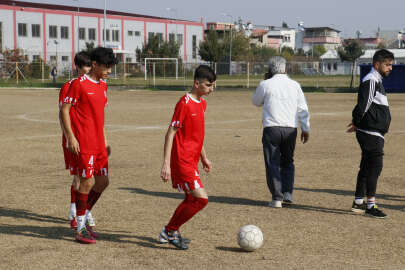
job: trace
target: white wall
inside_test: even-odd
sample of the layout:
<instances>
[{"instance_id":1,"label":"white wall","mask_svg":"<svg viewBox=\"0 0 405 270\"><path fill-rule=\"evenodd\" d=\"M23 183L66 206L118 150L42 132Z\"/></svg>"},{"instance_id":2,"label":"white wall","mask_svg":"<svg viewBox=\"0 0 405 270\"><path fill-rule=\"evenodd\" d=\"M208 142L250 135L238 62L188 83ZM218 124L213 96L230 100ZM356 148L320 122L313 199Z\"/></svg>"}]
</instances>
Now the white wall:
<instances>
[{"instance_id":1,"label":"white wall","mask_svg":"<svg viewBox=\"0 0 405 270\"><path fill-rule=\"evenodd\" d=\"M2 23L2 44L3 48L1 49L14 49L14 45L13 24L13 11L11 10L0 10L0 20Z\"/></svg>"}]
</instances>

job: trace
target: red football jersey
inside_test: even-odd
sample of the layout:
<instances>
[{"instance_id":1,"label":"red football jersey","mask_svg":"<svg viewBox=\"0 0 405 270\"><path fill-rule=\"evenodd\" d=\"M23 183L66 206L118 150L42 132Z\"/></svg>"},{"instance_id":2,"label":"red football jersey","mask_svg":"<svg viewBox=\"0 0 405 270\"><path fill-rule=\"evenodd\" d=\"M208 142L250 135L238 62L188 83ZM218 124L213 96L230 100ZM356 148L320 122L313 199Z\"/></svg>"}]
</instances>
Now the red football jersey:
<instances>
[{"instance_id":1,"label":"red football jersey","mask_svg":"<svg viewBox=\"0 0 405 270\"><path fill-rule=\"evenodd\" d=\"M97 81L93 80L86 75L85 75L73 81L64 101L73 105L70 112L72 128L75 136L79 143L81 153L93 154L102 152L106 150L104 135L104 109L107 104L107 84L102 80Z\"/></svg>"},{"instance_id":2,"label":"red football jersey","mask_svg":"<svg viewBox=\"0 0 405 270\"><path fill-rule=\"evenodd\" d=\"M194 175L196 169L199 161L204 139L204 115L206 108L206 102L203 98L199 101L193 98L188 94L182 96L176 105L173 117L172 116L171 126L178 128L173 143L171 155L171 166L172 174L178 176L185 176Z\"/></svg>"},{"instance_id":3,"label":"red football jersey","mask_svg":"<svg viewBox=\"0 0 405 270\"><path fill-rule=\"evenodd\" d=\"M58 104L60 110L64 102L64 100L68 92L72 82L78 78L75 78L67 82L62 86L60 91L59 94L59 102ZM66 139L64 134L62 132L62 146L66 146Z\"/></svg>"}]
</instances>

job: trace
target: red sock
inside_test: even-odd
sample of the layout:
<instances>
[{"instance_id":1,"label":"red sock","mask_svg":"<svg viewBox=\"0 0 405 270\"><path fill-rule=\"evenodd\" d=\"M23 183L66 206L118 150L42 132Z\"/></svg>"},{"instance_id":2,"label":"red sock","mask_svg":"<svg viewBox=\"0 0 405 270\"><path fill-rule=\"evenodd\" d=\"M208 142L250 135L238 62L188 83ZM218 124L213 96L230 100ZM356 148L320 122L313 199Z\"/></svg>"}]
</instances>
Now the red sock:
<instances>
[{"instance_id":1,"label":"red sock","mask_svg":"<svg viewBox=\"0 0 405 270\"><path fill-rule=\"evenodd\" d=\"M185 223L189 220L196 214L204 208L208 203L208 199L204 198L197 198L190 195L186 195L186 197L184 201L178 206L169 223L166 227L166 231L176 231Z\"/></svg>"},{"instance_id":2,"label":"red sock","mask_svg":"<svg viewBox=\"0 0 405 270\"><path fill-rule=\"evenodd\" d=\"M75 203L76 201L76 195L77 191L75 190L73 185L71 185L71 203Z\"/></svg>"},{"instance_id":3,"label":"red sock","mask_svg":"<svg viewBox=\"0 0 405 270\"><path fill-rule=\"evenodd\" d=\"M77 216L84 216L87 208L88 194L84 194L77 191L76 204L76 208Z\"/></svg>"},{"instance_id":4,"label":"red sock","mask_svg":"<svg viewBox=\"0 0 405 270\"><path fill-rule=\"evenodd\" d=\"M92 189L89 194L88 197L87 205L87 209L90 211L96 203L99 198L101 195L101 193L96 192Z\"/></svg>"}]
</instances>

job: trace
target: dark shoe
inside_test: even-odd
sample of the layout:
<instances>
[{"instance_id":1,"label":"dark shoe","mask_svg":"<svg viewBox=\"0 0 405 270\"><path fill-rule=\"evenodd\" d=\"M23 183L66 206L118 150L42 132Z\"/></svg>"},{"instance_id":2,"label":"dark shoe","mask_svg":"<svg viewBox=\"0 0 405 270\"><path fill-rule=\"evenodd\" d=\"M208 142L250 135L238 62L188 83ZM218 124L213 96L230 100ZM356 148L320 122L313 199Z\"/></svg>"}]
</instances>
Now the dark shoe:
<instances>
[{"instance_id":1,"label":"dark shoe","mask_svg":"<svg viewBox=\"0 0 405 270\"><path fill-rule=\"evenodd\" d=\"M159 243L163 244L168 243L169 243L169 236L166 231L164 226L163 228L159 235L158 239ZM186 244L188 244L192 241L190 239L182 237L180 233L181 232L174 232L181 240L183 242Z\"/></svg>"},{"instance_id":2,"label":"dark shoe","mask_svg":"<svg viewBox=\"0 0 405 270\"><path fill-rule=\"evenodd\" d=\"M368 216L376 218L378 218L382 219L387 217L387 215L385 213L378 209L377 205L375 205L369 209L368 208L365 210L365 214Z\"/></svg>"},{"instance_id":3,"label":"dark shoe","mask_svg":"<svg viewBox=\"0 0 405 270\"><path fill-rule=\"evenodd\" d=\"M366 209L366 205L368 205L363 201L362 205L361 203L360 205L355 203L355 202L354 200L352 206L351 211L357 213L365 213Z\"/></svg>"},{"instance_id":4,"label":"dark shoe","mask_svg":"<svg viewBox=\"0 0 405 270\"><path fill-rule=\"evenodd\" d=\"M165 234L169 237L167 239L169 243L176 247L177 249L186 250L188 249L188 245L180 238L178 233L176 232L168 232L165 230L164 229Z\"/></svg>"}]
</instances>

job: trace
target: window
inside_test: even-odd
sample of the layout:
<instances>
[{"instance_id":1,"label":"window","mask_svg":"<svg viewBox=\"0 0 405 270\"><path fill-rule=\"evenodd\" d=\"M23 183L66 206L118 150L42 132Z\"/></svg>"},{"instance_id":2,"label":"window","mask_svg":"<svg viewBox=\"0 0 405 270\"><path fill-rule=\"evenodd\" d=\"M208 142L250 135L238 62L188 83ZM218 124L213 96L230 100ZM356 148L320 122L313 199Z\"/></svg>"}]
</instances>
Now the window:
<instances>
[{"instance_id":1,"label":"window","mask_svg":"<svg viewBox=\"0 0 405 270\"><path fill-rule=\"evenodd\" d=\"M135 36L140 36L140 34L141 36L140 31L135 31Z\"/></svg>"},{"instance_id":2,"label":"window","mask_svg":"<svg viewBox=\"0 0 405 270\"><path fill-rule=\"evenodd\" d=\"M85 28L79 28L79 39L81 40L85 40L86 39L85 34Z\"/></svg>"},{"instance_id":3,"label":"window","mask_svg":"<svg viewBox=\"0 0 405 270\"><path fill-rule=\"evenodd\" d=\"M126 63L132 63L132 58L128 57L126 59Z\"/></svg>"},{"instance_id":4,"label":"window","mask_svg":"<svg viewBox=\"0 0 405 270\"><path fill-rule=\"evenodd\" d=\"M96 29L94 28L89 28L88 31L88 39L91 40L95 40L96 38Z\"/></svg>"},{"instance_id":5,"label":"window","mask_svg":"<svg viewBox=\"0 0 405 270\"><path fill-rule=\"evenodd\" d=\"M333 65L333 69L336 71L338 68L338 63L334 63Z\"/></svg>"},{"instance_id":6,"label":"window","mask_svg":"<svg viewBox=\"0 0 405 270\"><path fill-rule=\"evenodd\" d=\"M195 59L196 59L197 55L197 37L198 36L194 35L192 37L192 58Z\"/></svg>"},{"instance_id":7,"label":"window","mask_svg":"<svg viewBox=\"0 0 405 270\"><path fill-rule=\"evenodd\" d=\"M169 40L170 44L171 42L175 42L175 34L174 33L170 33L169 36Z\"/></svg>"},{"instance_id":8,"label":"window","mask_svg":"<svg viewBox=\"0 0 405 270\"><path fill-rule=\"evenodd\" d=\"M26 37L27 35L27 24L23 23L18 23L18 36Z\"/></svg>"},{"instance_id":9,"label":"window","mask_svg":"<svg viewBox=\"0 0 405 270\"><path fill-rule=\"evenodd\" d=\"M56 59L56 55L52 55L51 54L50 59L52 62L56 62L57 58Z\"/></svg>"},{"instance_id":10,"label":"window","mask_svg":"<svg viewBox=\"0 0 405 270\"><path fill-rule=\"evenodd\" d=\"M177 43L180 45L184 44L183 43L183 34L177 34Z\"/></svg>"},{"instance_id":11,"label":"window","mask_svg":"<svg viewBox=\"0 0 405 270\"><path fill-rule=\"evenodd\" d=\"M110 31L111 30L107 29L105 31L106 38L105 39L106 41L110 41ZM104 39L104 30L103 32L103 41Z\"/></svg>"},{"instance_id":12,"label":"window","mask_svg":"<svg viewBox=\"0 0 405 270\"><path fill-rule=\"evenodd\" d=\"M330 72L331 69L331 63L328 63L327 67Z\"/></svg>"},{"instance_id":13,"label":"window","mask_svg":"<svg viewBox=\"0 0 405 270\"><path fill-rule=\"evenodd\" d=\"M112 41L119 42L119 37L120 31L118 30L112 30Z\"/></svg>"},{"instance_id":14,"label":"window","mask_svg":"<svg viewBox=\"0 0 405 270\"><path fill-rule=\"evenodd\" d=\"M0 22L0 51L1 51L3 47L2 46L2 40L3 42L2 37L2 22Z\"/></svg>"},{"instance_id":15,"label":"window","mask_svg":"<svg viewBox=\"0 0 405 270\"><path fill-rule=\"evenodd\" d=\"M163 42L163 33L156 33L156 35L159 39L160 42Z\"/></svg>"},{"instance_id":16,"label":"window","mask_svg":"<svg viewBox=\"0 0 405 270\"><path fill-rule=\"evenodd\" d=\"M133 31L129 30L128 31L128 36L133 36Z\"/></svg>"},{"instance_id":17,"label":"window","mask_svg":"<svg viewBox=\"0 0 405 270\"><path fill-rule=\"evenodd\" d=\"M69 28L65 26L61 26L61 38L64 39L68 39L69 37Z\"/></svg>"},{"instance_id":18,"label":"window","mask_svg":"<svg viewBox=\"0 0 405 270\"><path fill-rule=\"evenodd\" d=\"M149 40L154 37L154 32L148 32L148 40Z\"/></svg>"},{"instance_id":19,"label":"window","mask_svg":"<svg viewBox=\"0 0 405 270\"><path fill-rule=\"evenodd\" d=\"M69 56L62 56L62 61L65 62L69 61Z\"/></svg>"},{"instance_id":20,"label":"window","mask_svg":"<svg viewBox=\"0 0 405 270\"><path fill-rule=\"evenodd\" d=\"M32 37L40 37L40 25L38 24L32 24Z\"/></svg>"},{"instance_id":21,"label":"window","mask_svg":"<svg viewBox=\"0 0 405 270\"><path fill-rule=\"evenodd\" d=\"M57 26L51 25L49 27L49 38L56 38L58 37L57 32Z\"/></svg>"},{"instance_id":22,"label":"window","mask_svg":"<svg viewBox=\"0 0 405 270\"><path fill-rule=\"evenodd\" d=\"M33 61L36 62L40 60L40 55L33 55L32 58Z\"/></svg>"}]
</instances>

